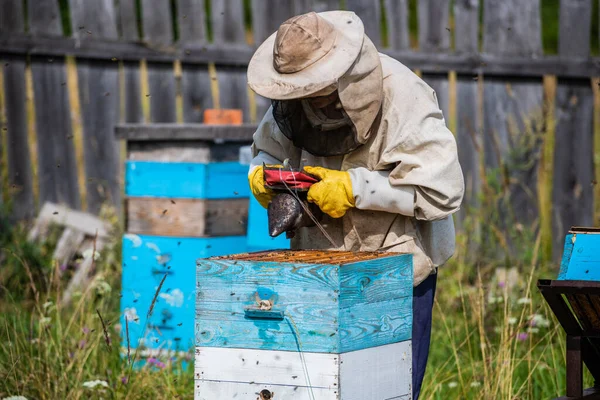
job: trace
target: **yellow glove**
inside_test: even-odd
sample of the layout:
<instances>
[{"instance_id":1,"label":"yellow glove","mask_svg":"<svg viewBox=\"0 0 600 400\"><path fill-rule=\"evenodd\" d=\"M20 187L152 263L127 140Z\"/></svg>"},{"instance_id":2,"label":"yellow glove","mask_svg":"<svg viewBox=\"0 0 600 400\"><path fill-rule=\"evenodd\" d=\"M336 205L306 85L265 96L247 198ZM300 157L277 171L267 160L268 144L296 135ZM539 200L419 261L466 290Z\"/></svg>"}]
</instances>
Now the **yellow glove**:
<instances>
[{"instance_id":1,"label":"yellow glove","mask_svg":"<svg viewBox=\"0 0 600 400\"><path fill-rule=\"evenodd\" d=\"M339 218L343 216L348 209L355 206L354 196L352 190L352 185L350 176L348 172L328 169L321 167L312 167L308 166L303 168L307 173L311 174L320 179L320 181L312 185L309 190L307 196L307 201L317 204L323 212L334 218Z\"/></svg>"},{"instance_id":2,"label":"yellow glove","mask_svg":"<svg viewBox=\"0 0 600 400\"><path fill-rule=\"evenodd\" d=\"M259 203L265 208L267 208L269 203L275 195L274 191L270 189L265 187L264 182L264 175L263 166L259 166L252 171L248 177L249 181L249 185L252 193ZM269 165L269 167L273 167L282 168L282 165Z\"/></svg>"}]
</instances>

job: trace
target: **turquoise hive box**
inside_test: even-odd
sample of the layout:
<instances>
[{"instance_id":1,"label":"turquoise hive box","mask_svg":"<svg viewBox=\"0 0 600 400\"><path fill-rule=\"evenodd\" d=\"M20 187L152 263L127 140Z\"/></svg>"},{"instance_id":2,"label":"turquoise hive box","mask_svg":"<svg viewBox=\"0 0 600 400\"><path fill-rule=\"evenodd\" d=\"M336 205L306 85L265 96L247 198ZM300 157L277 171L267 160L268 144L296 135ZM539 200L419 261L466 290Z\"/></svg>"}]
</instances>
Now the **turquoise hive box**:
<instances>
[{"instance_id":1,"label":"turquoise hive box","mask_svg":"<svg viewBox=\"0 0 600 400\"><path fill-rule=\"evenodd\" d=\"M195 363L196 383L195 400L220 398L343 399L411 399L411 352L413 276L411 255L386 253L280 250L198 259L196 271L196 358Z\"/></svg>"}]
</instances>

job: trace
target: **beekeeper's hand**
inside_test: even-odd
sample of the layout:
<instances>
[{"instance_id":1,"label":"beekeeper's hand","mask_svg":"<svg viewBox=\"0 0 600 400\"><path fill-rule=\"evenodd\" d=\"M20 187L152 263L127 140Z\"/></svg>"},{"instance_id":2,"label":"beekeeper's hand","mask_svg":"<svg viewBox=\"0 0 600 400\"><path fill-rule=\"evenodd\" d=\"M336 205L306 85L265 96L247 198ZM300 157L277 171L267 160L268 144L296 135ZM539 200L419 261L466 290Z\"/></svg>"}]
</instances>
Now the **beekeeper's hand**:
<instances>
[{"instance_id":1,"label":"beekeeper's hand","mask_svg":"<svg viewBox=\"0 0 600 400\"><path fill-rule=\"evenodd\" d=\"M307 173L311 174L320 179L320 181L312 185L309 190L307 196L308 201L316 204L325 213L334 218L339 218L346 214L348 209L354 207L355 204L350 175L348 172L328 169L321 167L312 167L308 166L303 168Z\"/></svg>"},{"instance_id":2,"label":"beekeeper's hand","mask_svg":"<svg viewBox=\"0 0 600 400\"><path fill-rule=\"evenodd\" d=\"M249 181L249 185L252 193L259 203L265 208L267 208L269 203L275 195L275 192L264 185L264 173L263 166L256 166L250 173L248 177ZM271 167L282 168L282 165L267 165L267 167Z\"/></svg>"}]
</instances>

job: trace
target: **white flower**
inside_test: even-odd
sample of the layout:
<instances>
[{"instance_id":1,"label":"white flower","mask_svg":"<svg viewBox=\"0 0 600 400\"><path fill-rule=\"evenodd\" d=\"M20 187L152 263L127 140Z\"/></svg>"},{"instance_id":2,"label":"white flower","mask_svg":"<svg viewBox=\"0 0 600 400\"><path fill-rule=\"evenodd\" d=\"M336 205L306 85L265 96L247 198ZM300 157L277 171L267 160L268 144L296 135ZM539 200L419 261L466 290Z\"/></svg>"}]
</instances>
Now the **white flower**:
<instances>
[{"instance_id":1,"label":"white flower","mask_svg":"<svg viewBox=\"0 0 600 400\"><path fill-rule=\"evenodd\" d=\"M539 332L539 328L531 327L529 329L528 327L528 332L533 333L537 333Z\"/></svg>"},{"instance_id":2,"label":"white flower","mask_svg":"<svg viewBox=\"0 0 600 400\"><path fill-rule=\"evenodd\" d=\"M518 299L517 304L522 305L530 304L532 299L525 297Z\"/></svg>"},{"instance_id":3,"label":"white flower","mask_svg":"<svg viewBox=\"0 0 600 400\"><path fill-rule=\"evenodd\" d=\"M175 289L168 293L163 293L159 294L159 297L163 298L167 303L168 304L173 307L181 307L183 304L184 299L183 292L179 289Z\"/></svg>"},{"instance_id":4,"label":"white flower","mask_svg":"<svg viewBox=\"0 0 600 400\"><path fill-rule=\"evenodd\" d=\"M105 280L100 278L101 279L97 279L94 286L98 294L102 295L105 294L109 294L112 290L111 286Z\"/></svg>"},{"instance_id":5,"label":"white flower","mask_svg":"<svg viewBox=\"0 0 600 400\"><path fill-rule=\"evenodd\" d=\"M474 381L469 385L474 388L482 386L481 385L481 383L477 381Z\"/></svg>"},{"instance_id":6,"label":"white flower","mask_svg":"<svg viewBox=\"0 0 600 400\"><path fill-rule=\"evenodd\" d=\"M109 387L108 383L106 381L100 380L96 380L92 381L88 381L83 383L83 385L84 387L92 389L96 387L97 386Z\"/></svg>"},{"instance_id":7,"label":"white flower","mask_svg":"<svg viewBox=\"0 0 600 400\"><path fill-rule=\"evenodd\" d=\"M542 315L538 314L534 314L531 318L530 322L532 326L537 326L546 328L550 326L550 321L547 319Z\"/></svg>"},{"instance_id":8,"label":"white flower","mask_svg":"<svg viewBox=\"0 0 600 400\"><path fill-rule=\"evenodd\" d=\"M454 382L449 382L448 385L449 388L454 388L458 386L458 383L453 381Z\"/></svg>"},{"instance_id":9,"label":"white flower","mask_svg":"<svg viewBox=\"0 0 600 400\"><path fill-rule=\"evenodd\" d=\"M517 320L518 319L514 317L510 317L508 320L508 322L511 326L512 325L516 324Z\"/></svg>"},{"instance_id":10,"label":"white flower","mask_svg":"<svg viewBox=\"0 0 600 400\"><path fill-rule=\"evenodd\" d=\"M500 333L502 332L502 328L498 326L494 328L494 332L496 333Z\"/></svg>"},{"instance_id":11,"label":"white flower","mask_svg":"<svg viewBox=\"0 0 600 400\"><path fill-rule=\"evenodd\" d=\"M100 256L100 253L96 250L95 252L93 248L92 248L85 250L82 254L83 258L86 259L86 260L91 258L93 254L94 260L98 260Z\"/></svg>"},{"instance_id":12,"label":"white flower","mask_svg":"<svg viewBox=\"0 0 600 400\"><path fill-rule=\"evenodd\" d=\"M49 317L42 317L39 322L40 326L44 326L48 325L51 321L51 318Z\"/></svg>"},{"instance_id":13,"label":"white flower","mask_svg":"<svg viewBox=\"0 0 600 400\"><path fill-rule=\"evenodd\" d=\"M1 399L3 400L29 400L26 397L22 396L8 396L10 397L5 397Z\"/></svg>"},{"instance_id":14,"label":"white flower","mask_svg":"<svg viewBox=\"0 0 600 400\"><path fill-rule=\"evenodd\" d=\"M124 314L126 318L129 323L133 322L137 324L139 324L139 316L138 316L136 308L132 307L133 308L125 308L124 313Z\"/></svg>"},{"instance_id":15,"label":"white flower","mask_svg":"<svg viewBox=\"0 0 600 400\"><path fill-rule=\"evenodd\" d=\"M495 296L491 294L488 296L488 300L489 304L501 303L503 301L503 297L501 296Z\"/></svg>"},{"instance_id":16,"label":"white flower","mask_svg":"<svg viewBox=\"0 0 600 400\"><path fill-rule=\"evenodd\" d=\"M54 303L51 301L47 301L47 302L43 304L44 311L45 310L46 310L51 307L52 307Z\"/></svg>"}]
</instances>

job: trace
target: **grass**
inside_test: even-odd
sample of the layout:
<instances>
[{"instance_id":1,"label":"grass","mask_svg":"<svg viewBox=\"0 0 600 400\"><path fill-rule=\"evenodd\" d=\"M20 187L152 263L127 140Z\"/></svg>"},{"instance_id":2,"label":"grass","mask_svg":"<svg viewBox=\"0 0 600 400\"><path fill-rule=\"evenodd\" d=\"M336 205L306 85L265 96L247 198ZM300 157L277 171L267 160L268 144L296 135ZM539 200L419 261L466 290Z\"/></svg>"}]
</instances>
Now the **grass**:
<instances>
[{"instance_id":1,"label":"grass","mask_svg":"<svg viewBox=\"0 0 600 400\"><path fill-rule=\"evenodd\" d=\"M73 304L63 308L57 300L66 281L59 276L59 268L51 262L51 248L57 234L48 234L46 242L38 245L27 243L24 229L0 224L0 262L3 266L0 288L0 391L0 397L21 395L28 399L83 399L92 398L115 399L193 399L193 371L192 354L174 359L163 359L164 363L134 368L127 358L120 355L120 332L125 328L119 326L120 256L119 240L121 232L113 216L115 241L109 244L96 263L97 274L93 282L85 291L76 294ZM434 313L431 353L420 399L535 399L555 397L565 393L564 334L534 286L538 278L556 278L557 267L539 260L540 236L521 231L522 245L511 260L509 269L499 269L496 264L473 260L467 249L469 226L458 237L458 252L451 262L440 270ZM132 350L133 363L139 359ZM592 385L590 378L586 375L586 384Z\"/></svg>"}]
</instances>

